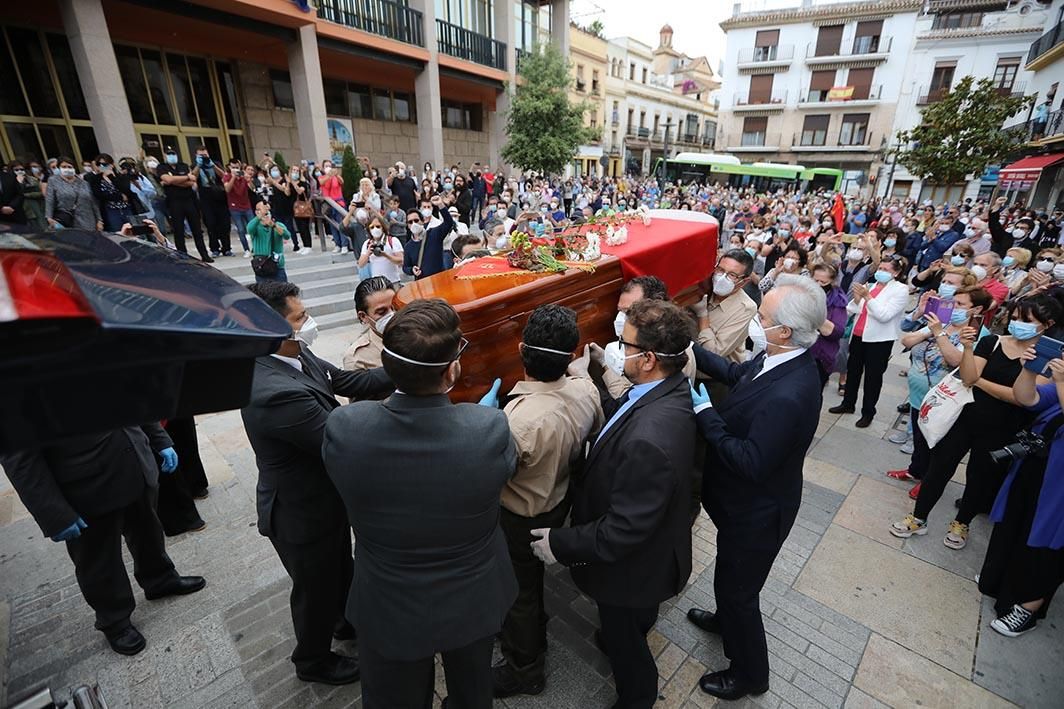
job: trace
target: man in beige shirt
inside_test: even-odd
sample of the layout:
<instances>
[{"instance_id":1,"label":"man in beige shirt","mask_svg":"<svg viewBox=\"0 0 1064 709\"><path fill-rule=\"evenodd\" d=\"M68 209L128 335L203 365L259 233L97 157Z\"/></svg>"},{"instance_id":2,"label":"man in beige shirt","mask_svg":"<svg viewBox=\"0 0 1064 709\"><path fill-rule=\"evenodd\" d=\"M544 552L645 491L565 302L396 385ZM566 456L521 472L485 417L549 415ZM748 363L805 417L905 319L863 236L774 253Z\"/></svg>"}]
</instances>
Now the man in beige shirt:
<instances>
[{"instance_id":1,"label":"man in beige shirt","mask_svg":"<svg viewBox=\"0 0 1064 709\"><path fill-rule=\"evenodd\" d=\"M583 462L585 442L603 426L603 416L598 389L586 374L586 358L579 377L565 376L580 338L575 311L554 304L539 306L528 319L520 347L526 375L510 392L510 399L504 409L518 453L517 471L501 493L500 525L506 537L519 589L518 596L505 621L500 638L504 660L493 669L495 697L540 693L544 687L544 669L546 650L546 616L543 609L543 564L531 553L532 529L563 526L569 511L569 481Z\"/></svg>"},{"instance_id":2,"label":"man in beige shirt","mask_svg":"<svg viewBox=\"0 0 1064 709\"><path fill-rule=\"evenodd\" d=\"M726 252L720 259L712 277L713 294L705 297L692 308L699 318L698 344L705 349L735 363L742 363L746 358L745 342L748 336L749 325L757 311L757 304L742 290L753 274L753 259L748 252L742 249L733 249Z\"/></svg>"},{"instance_id":3,"label":"man in beige shirt","mask_svg":"<svg viewBox=\"0 0 1064 709\"><path fill-rule=\"evenodd\" d=\"M356 288L354 298L356 313L361 322L354 341L344 352L342 363L345 370L371 369L382 366L381 354L383 346L382 335L385 327L394 314L392 302L396 292L388 279L382 276L376 276L360 282Z\"/></svg>"},{"instance_id":4,"label":"man in beige shirt","mask_svg":"<svg viewBox=\"0 0 1064 709\"><path fill-rule=\"evenodd\" d=\"M618 312L614 322L615 332L619 338L624 327L626 314L631 305L643 299L669 300L666 285L661 279L655 276L640 276L629 280L623 287L617 303ZM629 380L604 366L605 350L597 344L591 347L592 357L599 365L603 365L603 381L610 396L615 399L620 398L632 384ZM686 350L687 361L682 370L693 385L697 373L692 346ZM607 349L620 347L618 342L612 342L607 345Z\"/></svg>"}]
</instances>

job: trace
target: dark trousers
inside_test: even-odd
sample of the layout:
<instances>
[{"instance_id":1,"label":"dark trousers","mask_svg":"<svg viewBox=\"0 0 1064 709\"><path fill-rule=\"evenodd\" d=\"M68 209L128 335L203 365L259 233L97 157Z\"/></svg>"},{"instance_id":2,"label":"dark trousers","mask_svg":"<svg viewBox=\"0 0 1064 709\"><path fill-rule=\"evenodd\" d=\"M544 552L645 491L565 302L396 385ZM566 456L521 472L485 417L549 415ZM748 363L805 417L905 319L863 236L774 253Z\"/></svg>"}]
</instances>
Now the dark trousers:
<instances>
[{"instance_id":1,"label":"dark trousers","mask_svg":"<svg viewBox=\"0 0 1064 709\"><path fill-rule=\"evenodd\" d=\"M193 495L206 489L206 477L199 456L194 420L190 417L167 421L165 428L173 443L179 462L177 470L169 474L160 473L157 513L166 535L173 536L202 527L204 523L199 514Z\"/></svg>"},{"instance_id":2,"label":"dark trousers","mask_svg":"<svg viewBox=\"0 0 1064 709\"><path fill-rule=\"evenodd\" d=\"M658 693L658 674L654 658L648 646L647 635L657 619L659 605L643 608L625 608L598 603L598 609L600 618L602 642L609 660L617 691L618 699L614 709L650 709L655 703Z\"/></svg>"},{"instance_id":3,"label":"dark trousers","mask_svg":"<svg viewBox=\"0 0 1064 709\"><path fill-rule=\"evenodd\" d=\"M208 480L199 453L196 425L193 417L171 419L166 422L165 429L172 441L178 455L181 471L192 492L199 492L208 489Z\"/></svg>"},{"instance_id":4,"label":"dark trousers","mask_svg":"<svg viewBox=\"0 0 1064 709\"><path fill-rule=\"evenodd\" d=\"M301 543L286 542L272 537L270 539L293 583L290 599L290 606L297 643L291 659L298 669L307 669L330 656L333 632L344 619L344 612L353 574L353 562L350 529L345 525L327 532L313 542Z\"/></svg>"},{"instance_id":5,"label":"dark trousers","mask_svg":"<svg viewBox=\"0 0 1064 709\"><path fill-rule=\"evenodd\" d=\"M954 519L964 524L969 524L976 514L989 510L1007 472L1007 465L994 463L988 452L1013 440L1015 431L997 431L985 421L979 421L976 416L965 411L949 431L931 451L927 470L923 478L920 491L913 514L924 521L940 498L965 454L970 454L966 471L966 482L959 509Z\"/></svg>"},{"instance_id":6,"label":"dark trousers","mask_svg":"<svg viewBox=\"0 0 1064 709\"><path fill-rule=\"evenodd\" d=\"M208 232L210 251L221 253L231 253L231 219L226 199L223 193L220 198L215 195L204 195L200 200L200 206L205 224Z\"/></svg>"},{"instance_id":7,"label":"dark trousers","mask_svg":"<svg viewBox=\"0 0 1064 709\"><path fill-rule=\"evenodd\" d=\"M112 635L128 626L136 603L123 561L121 548L123 536L134 562L134 577L142 589L151 590L177 576L173 563L166 552L162 528L155 512L155 489L147 486L137 500L123 508L85 519L87 526L78 537L66 543L68 553L75 566L76 577L84 598L96 613L95 628Z\"/></svg>"},{"instance_id":8,"label":"dark trousers","mask_svg":"<svg viewBox=\"0 0 1064 709\"><path fill-rule=\"evenodd\" d=\"M310 218L302 218L296 217L295 221L303 247L313 248L311 229Z\"/></svg>"},{"instance_id":9,"label":"dark trousers","mask_svg":"<svg viewBox=\"0 0 1064 709\"><path fill-rule=\"evenodd\" d=\"M514 571L518 584L518 595L504 622L500 636L502 654L513 670L526 680L542 678L547 648L546 628L547 616L544 607L543 581L544 577L544 565L531 551L531 529L562 527L570 507L568 501L564 501L553 509L531 518L518 515L502 507L500 511L500 525L506 538Z\"/></svg>"},{"instance_id":10,"label":"dark trousers","mask_svg":"<svg viewBox=\"0 0 1064 709\"><path fill-rule=\"evenodd\" d=\"M167 208L174 239L178 252L187 253L184 224L187 220L198 252L202 259L209 256L203 237L198 202L193 198L168 199Z\"/></svg>"},{"instance_id":11,"label":"dark trousers","mask_svg":"<svg viewBox=\"0 0 1064 709\"><path fill-rule=\"evenodd\" d=\"M277 217L277 221L283 223L288 230L292 240L294 251L300 251L300 237L297 231L294 216L288 215ZM309 241L304 244L309 246Z\"/></svg>"},{"instance_id":12,"label":"dark trousers","mask_svg":"<svg viewBox=\"0 0 1064 709\"><path fill-rule=\"evenodd\" d=\"M430 709L432 705L434 682L434 656L409 661L393 660L382 657L363 644L359 649L363 709ZM494 638L489 636L457 649L441 652L448 696L448 709L491 709L493 698L491 660Z\"/></svg>"},{"instance_id":13,"label":"dark trousers","mask_svg":"<svg viewBox=\"0 0 1064 709\"><path fill-rule=\"evenodd\" d=\"M759 534L748 529L731 531L718 530L717 553L714 580L714 591L717 604L716 617L719 621L725 654L731 661L730 670L741 682L753 686L764 686L769 681L769 664L759 596L781 546L774 524L771 529Z\"/></svg>"},{"instance_id":14,"label":"dark trousers","mask_svg":"<svg viewBox=\"0 0 1064 709\"><path fill-rule=\"evenodd\" d=\"M908 469L909 475L918 480L923 480L930 463L931 451L925 438L918 425L919 405L910 408L910 417L913 440L913 452Z\"/></svg>"},{"instance_id":15,"label":"dark trousers","mask_svg":"<svg viewBox=\"0 0 1064 709\"><path fill-rule=\"evenodd\" d=\"M868 343L864 342L861 337L854 335L850 342L845 393L842 405L849 407L855 407L862 376L864 377L864 392L861 410L862 417L875 417L877 403L881 392L884 373L888 365L894 341Z\"/></svg>"},{"instance_id":16,"label":"dark trousers","mask_svg":"<svg viewBox=\"0 0 1064 709\"><path fill-rule=\"evenodd\" d=\"M825 387L830 377L832 372L822 364L820 360L815 360L822 389Z\"/></svg>"}]
</instances>

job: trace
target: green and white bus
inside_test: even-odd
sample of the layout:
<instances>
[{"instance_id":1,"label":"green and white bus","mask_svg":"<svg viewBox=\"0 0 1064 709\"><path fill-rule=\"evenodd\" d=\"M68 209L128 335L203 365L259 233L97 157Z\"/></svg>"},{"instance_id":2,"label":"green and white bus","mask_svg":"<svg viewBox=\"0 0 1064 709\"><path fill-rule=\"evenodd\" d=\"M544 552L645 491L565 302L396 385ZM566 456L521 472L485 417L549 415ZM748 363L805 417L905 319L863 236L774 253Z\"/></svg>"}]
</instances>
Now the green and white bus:
<instances>
[{"instance_id":1,"label":"green and white bus","mask_svg":"<svg viewBox=\"0 0 1064 709\"><path fill-rule=\"evenodd\" d=\"M719 183L732 187L751 187L760 192L773 192L779 189L789 190L796 187L805 191L815 191L819 189L838 191L841 187L843 171L839 169L819 167L807 168L801 165L761 162L745 165L736 157L723 154L683 152L666 161L659 158L653 173L671 181L681 180L685 182L698 181L710 183Z\"/></svg>"}]
</instances>

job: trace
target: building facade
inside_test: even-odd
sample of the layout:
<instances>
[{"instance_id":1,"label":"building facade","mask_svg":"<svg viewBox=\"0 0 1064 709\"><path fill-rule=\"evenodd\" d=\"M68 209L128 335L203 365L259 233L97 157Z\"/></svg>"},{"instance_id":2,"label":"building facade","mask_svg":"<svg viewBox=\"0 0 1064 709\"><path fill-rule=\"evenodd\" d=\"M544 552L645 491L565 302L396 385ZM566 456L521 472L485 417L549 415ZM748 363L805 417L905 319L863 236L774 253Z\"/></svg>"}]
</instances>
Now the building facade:
<instances>
[{"instance_id":1,"label":"building facade","mask_svg":"<svg viewBox=\"0 0 1064 709\"><path fill-rule=\"evenodd\" d=\"M608 122L604 136L604 149L609 159L609 175L650 173L658 158L684 151L712 151L717 131L717 111L711 95L720 88L720 83L705 57L692 58L672 48L672 29L667 25L660 31L658 47L654 49L631 38L610 39L607 46L607 69L605 110Z\"/></svg>"},{"instance_id":2,"label":"building facade","mask_svg":"<svg viewBox=\"0 0 1064 709\"><path fill-rule=\"evenodd\" d=\"M356 154L381 167L400 160L419 167L421 162L500 165L505 133L504 116L517 80L517 55L550 40L567 54L569 0L318 0L306 13L290 0L43 0L6 5L0 24L0 148L2 159L67 155L82 161L104 151L115 155L160 154L164 145L174 145L186 161L200 142L223 159L234 156L251 162L280 151L287 161L320 160L352 143Z\"/></svg>"},{"instance_id":3,"label":"building facade","mask_svg":"<svg viewBox=\"0 0 1064 709\"><path fill-rule=\"evenodd\" d=\"M746 162L775 162L844 169L843 189L854 193L873 181L883 163L884 148L889 144L905 79L907 59L913 48L915 22L925 0L892 0L823 4L805 0L797 8L745 13L737 2L734 15L720 24L726 35L720 120L716 144L718 151L736 155Z\"/></svg>"},{"instance_id":4,"label":"building facade","mask_svg":"<svg viewBox=\"0 0 1064 709\"><path fill-rule=\"evenodd\" d=\"M938 100L965 76L992 80L997 91L1003 95L1024 96L1033 90L1033 73L1025 68L1025 59L1033 41L1039 38L1049 17L1048 4L1034 0L1023 0L1017 3L987 0L929 0L923 13L916 17L914 31L915 38L902 85L893 127L893 134L916 127L921 119L921 109ZM994 166L962 185L931 185L908 173L903 166L889 159L882 168L877 193L905 197L955 202L965 197L989 197L997 185L998 166ZM1029 111L1025 110L1005 123L1010 125L1026 117Z\"/></svg>"},{"instance_id":5,"label":"building facade","mask_svg":"<svg viewBox=\"0 0 1064 709\"><path fill-rule=\"evenodd\" d=\"M574 103L587 103L588 109L584 114L584 126L597 132L597 139L579 147L576 155L566 172L566 176L604 175L608 172L609 164L602 165L604 153L602 137L605 125L607 58L607 42L604 38L589 32L575 24L569 24L570 44L569 62L572 81L570 88L570 100Z\"/></svg>"}]
</instances>

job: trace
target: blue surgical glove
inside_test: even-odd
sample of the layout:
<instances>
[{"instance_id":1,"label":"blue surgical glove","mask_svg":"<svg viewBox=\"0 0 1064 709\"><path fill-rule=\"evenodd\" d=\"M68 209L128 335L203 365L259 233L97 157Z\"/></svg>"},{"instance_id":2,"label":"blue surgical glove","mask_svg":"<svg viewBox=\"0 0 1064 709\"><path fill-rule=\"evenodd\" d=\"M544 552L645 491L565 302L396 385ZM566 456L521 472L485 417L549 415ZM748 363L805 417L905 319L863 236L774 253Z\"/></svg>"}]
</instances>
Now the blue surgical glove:
<instances>
[{"instance_id":1,"label":"blue surgical glove","mask_svg":"<svg viewBox=\"0 0 1064 709\"><path fill-rule=\"evenodd\" d=\"M711 407L712 403L708 391L707 391L704 383L702 383L697 390L693 386L691 389L691 394L693 406L696 410L700 407L707 406Z\"/></svg>"},{"instance_id":2,"label":"blue surgical glove","mask_svg":"<svg viewBox=\"0 0 1064 709\"><path fill-rule=\"evenodd\" d=\"M162 459L161 472L165 474L173 473L178 468L178 457L174 447L169 447L159 452Z\"/></svg>"},{"instance_id":3,"label":"blue surgical glove","mask_svg":"<svg viewBox=\"0 0 1064 709\"><path fill-rule=\"evenodd\" d=\"M498 408L498 395L501 385L501 379L497 378L493 382L492 386L489 390L478 403L480 405L494 408Z\"/></svg>"},{"instance_id":4,"label":"blue surgical glove","mask_svg":"<svg viewBox=\"0 0 1064 709\"><path fill-rule=\"evenodd\" d=\"M81 530L87 528L87 524L79 516L75 522L65 529L51 537L52 541L57 542L67 541L81 536Z\"/></svg>"}]
</instances>

